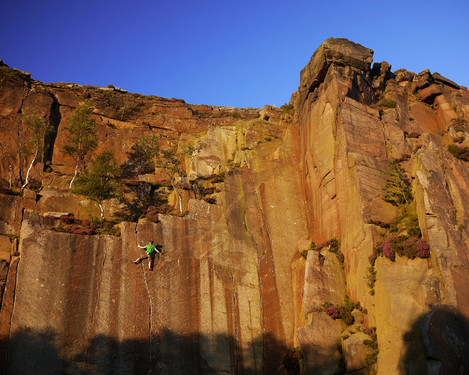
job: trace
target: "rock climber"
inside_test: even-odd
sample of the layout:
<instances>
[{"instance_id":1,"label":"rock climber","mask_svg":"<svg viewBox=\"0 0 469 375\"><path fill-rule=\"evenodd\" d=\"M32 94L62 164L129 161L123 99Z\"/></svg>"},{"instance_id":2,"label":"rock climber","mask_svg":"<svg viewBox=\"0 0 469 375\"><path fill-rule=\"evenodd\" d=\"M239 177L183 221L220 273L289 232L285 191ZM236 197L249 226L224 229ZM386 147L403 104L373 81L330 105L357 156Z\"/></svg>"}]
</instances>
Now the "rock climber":
<instances>
[{"instance_id":1,"label":"rock climber","mask_svg":"<svg viewBox=\"0 0 469 375\"><path fill-rule=\"evenodd\" d=\"M150 240L148 245L143 246L137 245L140 249L145 249L145 254L140 257L134 261L135 264L139 264L142 260L149 258L149 263L148 263L150 271L151 270L153 270L153 264L155 257L156 253L163 254L157 248L154 244L153 240Z\"/></svg>"}]
</instances>

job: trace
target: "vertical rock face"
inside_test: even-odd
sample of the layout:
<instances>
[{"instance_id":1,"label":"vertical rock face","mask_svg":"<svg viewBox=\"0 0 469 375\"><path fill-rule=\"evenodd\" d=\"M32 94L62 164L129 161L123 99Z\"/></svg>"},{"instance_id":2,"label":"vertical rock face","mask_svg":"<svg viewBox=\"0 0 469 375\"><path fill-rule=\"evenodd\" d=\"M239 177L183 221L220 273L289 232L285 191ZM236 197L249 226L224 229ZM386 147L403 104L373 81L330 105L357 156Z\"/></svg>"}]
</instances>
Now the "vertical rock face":
<instances>
[{"instance_id":1,"label":"vertical rock face","mask_svg":"<svg viewBox=\"0 0 469 375\"><path fill-rule=\"evenodd\" d=\"M341 250L344 254L347 293L355 301L360 301L367 309L367 326L376 326L378 350L377 373L416 373L411 369L426 368L443 374L453 360L467 370L467 366L457 359L431 359L431 343L414 334L418 329L428 339L427 328L418 324L418 320L437 309L440 304L456 307L461 320L465 322L469 315L466 303L467 258L466 225L462 223L465 211L462 194L466 197L467 167L450 155L445 147L457 137L448 137L457 125L462 137L456 140L465 146L467 107L447 105L457 97L467 97L467 91L440 79L438 85L434 85L432 76L428 71L416 76L400 74L402 81L397 85L391 74L382 75L382 69L369 69L369 64L353 64L353 58L343 57L341 62L329 61L322 51L327 48L327 40L302 72L298 104L298 115L302 146L301 154L312 238L321 241L334 237L340 238ZM377 262L371 270L376 276L370 296L370 275L368 257L380 242L392 236L385 227L395 225L413 210L416 214L423 237L430 244L431 258L422 260L399 257L393 262L385 257ZM407 176L413 179L414 200L401 205L386 197L386 189L392 189L386 182L392 180L389 164L389 160L396 160ZM348 42L347 52L365 61L364 50ZM436 108L432 110L410 96L412 88L420 93L422 99ZM419 347L419 355L412 359L411 351ZM401 232L397 225L393 230Z\"/></svg>"},{"instance_id":2,"label":"vertical rock face","mask_svg":"<svg viewBox=\"0 0 469 375\"><path fill-rule=\"evenodd\" d=\"M469 366L464 355L468 346L469 290L467 207L469 200L468 144L469 91L437 73L392 72L387 62L372 64L373 51L350 41L330 38L321 45L301 73L299 90L282 110L267 106L261 110L189 105L180 100L134 95L110 88L41 83L3 65L0 72L0 132L1 146L0 242L2 303L0 313L1 361L3 373L92 374L200 374L303 373L334 374L338 372L392 374L423 373L440 374L467 373ZM90 100L101 146L89 158L104 149L112 149L119 164L126 161L133 145L142 135L160 134L162 147L180 149L189 144L205 145L183 161L190 181L209 192L209 199L188 188L179 196L162 182L161 172L135 176L126 186L144 183L177 211L179 198L186 214L160 214L155 218L120 223L118 233L89 235L52 217L73 213L78 220L90 220L100 212L94 203L65 190L73 174L73 162L61 152L68 136L65 128L74 109ZM22 181L28 159L18 154L25 131L21 115L33 112L45 118L55 131L46 139L44 153L32 172L32 189L15 195L15 186ZM132 262L141 255L140 246L152 238L163 250L151 272L145 260L137 265ZM107 219L129 206L113 200L104 202Z\"/></svg>"}]
</instances>

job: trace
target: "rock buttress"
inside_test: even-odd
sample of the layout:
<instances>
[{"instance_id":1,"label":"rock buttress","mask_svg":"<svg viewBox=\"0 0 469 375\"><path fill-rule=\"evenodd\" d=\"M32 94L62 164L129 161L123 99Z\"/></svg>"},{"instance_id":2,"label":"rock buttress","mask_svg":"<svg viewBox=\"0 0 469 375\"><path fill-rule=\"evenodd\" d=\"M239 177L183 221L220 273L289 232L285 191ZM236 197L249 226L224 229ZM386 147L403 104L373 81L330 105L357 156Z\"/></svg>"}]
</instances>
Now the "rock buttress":
<instances>
[{"instance_id":1,"label":"rock buttress","mask_svg":"<svg viewBox=\"0 0 469 375\"><path fill-rule=\"evenodd\" d=\"M447 359L427 341L429 326L421 323L441 305L455 307L463 323L467 319L466 282L468 274L465 213L467 197L467 167L446 152L448 143L461 142L465 145L467 107L447 104L466 101L468 91L442 81L428 95L421 92L434 83L434 77L427 71L417 75L403 71L391 75L389 64L378 64L371 70L366 56L373 55L354 43L340 40L339 45L347 44L346 53L334 54L336 60L327 57L327 43L320 47L302 73L299 91L296 96L297 118L301 148L300 164L308 213L308 226L312 240L317 244L338 237L344 257L344 269L347 295L367 308L363 323L366 327L376 327L378 348L377 371L382 374L398 374L425 366L451 368L455 363L467 369L464 360L455 356ZM370 270L369 258L378 244L392 237L393 233L410 236L409 221L418 219L419 229L431 248L431 259L409 259L401 256L393 262L385 257L379 258ZM310 323L316 321L317 307L298 331L298 340L305 351L307 371L335 371L331 352L324 354L327 342L318 345L318 338L325 329L333 330L331 322L327 328L324 322L315 326ZM390 174L390 164L403 167L400 179L413 180L413 202L397 203L385 197ZM345 341L350 334L346 329L340 338L338 333L329 339ZM304 295L304 306L311 305L312 296ZM412 90L420 92L420 100L412 95ZM312 265L306 262L306 275ZM461 332L453 332L460 340ZM315 289L309 286L305 291Z\"/></svg>"}]
</instances>

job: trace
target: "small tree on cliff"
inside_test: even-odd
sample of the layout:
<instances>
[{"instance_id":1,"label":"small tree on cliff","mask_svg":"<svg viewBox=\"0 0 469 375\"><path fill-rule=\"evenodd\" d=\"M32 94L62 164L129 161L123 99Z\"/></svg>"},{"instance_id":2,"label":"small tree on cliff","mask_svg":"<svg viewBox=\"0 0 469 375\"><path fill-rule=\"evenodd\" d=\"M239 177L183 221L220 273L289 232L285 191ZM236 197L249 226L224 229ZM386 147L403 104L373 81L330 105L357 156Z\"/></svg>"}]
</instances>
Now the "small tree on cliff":
<instances>
[{"instance_id":1,"label":"small tree on cliff","mask_svg":"<svg viewBox=\"0 0 469 375\"><path fill-rule=\"evenodd\" d=\"M96 124L94 119L91 116L93 110L90 103L86 103L82 106L75 109L71 116L69 124L65 129L70 135L68 142L63 148L63 154L72 156L75 160L75 170L74 175L68 187L71 189L76 178L80 168L84 166L85 156L91 151L97 148Z\"/></svg>"},{"instance_id":2,"label":"small tree on cliff","mask_svg":"<svg viewBox=\"0 0 469 375\"><path fill-rule=\"evenodd\" d=\"M411 183L407 177L404 168L400 164L400 159L395 159L388 162L387 169L384 173L387 177L385 185L383 189L384 191L383 198L386 202L390 203L395 206L406 204L412 201L413 197L411 187Z\"/></svg>"},{"instance_id":3,"label":"small tree on cliff","mask_svg":"<svg viewBox=\"0 0 469 375\"><path fill-rule=\"evenodd\" d=\"M141 136L128 153L128 158L121 167L123 171L123 177L126 178L136 175L150 173L155 171L155 156L159 154L160 151L159 142L160 137L153 134L151 135Z\"/></svg>"},{"instance_id":4,"label":"small tree on cliff","mask_svg":"<svg viewBox=\"0 0 469 375\"><path fill-rule=\"evenodd\" d=\"M44 147L44 137L53 129L45 123L45 119L33 113L33 114L26 115L21 119L26 128L26 136L24 137L25 141L22 146L20 152L22 155L29 156L33 155L27 170L25 181L20 190L23 191L29 183L30 172L35 163L40 159L40 155Z\"/></svg>"},{"instance_id":5,"label":"small tree on cliff","mask_svg":"<svg viewBox=\"0 0 469 375\"><path fill-rule=\"evenodd\" d=\"M73 192L83 195L97 203L100 209L101 218L104 218L104 213L102 203L105 200L113 198L118 196L117 191L120 185L117 181L120 172L113 154L111 151L103 151L102 153L97 155L92 162L89 170L77 177Z\"/></svg>"}]
</instances>

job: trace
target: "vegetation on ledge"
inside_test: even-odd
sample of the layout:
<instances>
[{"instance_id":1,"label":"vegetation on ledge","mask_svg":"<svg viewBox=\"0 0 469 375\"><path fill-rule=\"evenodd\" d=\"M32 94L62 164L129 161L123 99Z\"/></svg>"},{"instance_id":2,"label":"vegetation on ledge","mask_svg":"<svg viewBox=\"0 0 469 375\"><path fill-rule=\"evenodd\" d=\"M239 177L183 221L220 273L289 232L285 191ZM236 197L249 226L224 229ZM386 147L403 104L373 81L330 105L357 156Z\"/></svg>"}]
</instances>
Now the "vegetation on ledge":
<instances>
[{"instance_id":1,"label":"vegetation on ledge","mask_svg":"<svg viewBox=\"0 0 469 375\"><path fill-rule=\"evenodd\" d=\"M310 245L309 251L310 250L311 250L319 252L324 249L326 249L330 252L336 255L337 260L342 264L344 263L344 256L340 249L340 244L338 239L337 238L333 238L318 245L316 245L313 241ZM307 251L303 251L301 255L306 258L308 249Z\"/></svg>"},{"instance_id":2,"label":"vegetation on ledge","mask_svg":"<svg viewBox=\"0 0 469 375\"><path fill-rule=\"evenodd\" d=\"M73 214L59 216L49 215L43 216L46 220L45 224L48 229L72 234L85 235L105 234L119 236L120 232L117 221L94 218L90 221L77 219Z\"/></svg>"},{"instance_id":3,"label":"vegetation on ledge","mask_svg":"<svg viewBox=\"0 0 469 375\"><path fill-rule=\"evenodd\" d=\"M465 162L469 161L469 147L465 146L462 146L454 144L451 144L447 146L447 150L455 157L460 160L467 161Z\"/></svg>"}]
</instances>

